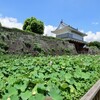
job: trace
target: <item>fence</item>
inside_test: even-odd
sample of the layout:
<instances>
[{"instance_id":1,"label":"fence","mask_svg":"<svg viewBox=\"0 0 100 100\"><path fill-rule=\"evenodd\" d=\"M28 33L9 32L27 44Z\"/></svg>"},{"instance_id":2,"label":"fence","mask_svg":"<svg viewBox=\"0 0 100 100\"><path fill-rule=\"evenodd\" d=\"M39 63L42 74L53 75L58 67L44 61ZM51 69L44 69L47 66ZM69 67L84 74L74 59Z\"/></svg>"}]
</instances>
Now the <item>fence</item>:
<instances>
[{"instance_id":1,"label":"fence","mask_svg":"<svg viewBox=\"0 0 100 100\"><path fill-rule=\"evenodd\" d=\"M100 80L98 81L97 81L91 89L79 100L100 100Z\"/></svg>"}]
</instances>

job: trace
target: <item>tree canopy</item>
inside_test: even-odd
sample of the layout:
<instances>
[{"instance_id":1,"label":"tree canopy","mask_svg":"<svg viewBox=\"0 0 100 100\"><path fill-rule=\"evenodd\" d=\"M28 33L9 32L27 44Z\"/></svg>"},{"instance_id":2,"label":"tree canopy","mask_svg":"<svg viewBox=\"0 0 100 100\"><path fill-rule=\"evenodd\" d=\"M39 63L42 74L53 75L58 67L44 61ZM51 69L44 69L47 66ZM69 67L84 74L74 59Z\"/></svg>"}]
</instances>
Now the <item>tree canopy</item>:
<instances>
[{"instance_id":1,"label":"tree canopy","mask_svg":"<svg viewBox=\"0 0 100 100\"><path fill-rule=\"evenodd\" d=\"M100 42L98 41L93 41L95 42L91 42L90 41L89 46L96 46L99 50L100 48Z\"/></svg>"},{"instance_id":2,"label":"tree canopy","mask_svg":"<svg viewBox=\"0 0 100 100\"><path fill-rule=\"evenodd\" d=\"M2 26L1 22L0 21L0 26Z\"/></svg>"},{"instance_id":3,"label":"tree canopy","mask_svg":"<svg viewBox=\"0 0 100 100\"><path fill-rule=\"evenodd\" d=\"M34 17L33 17L26 19L23 26L23 30L29 31L30 32L34 32L38 34L43 34L44 32L44 23L42 21L38 20Z\"/></svg>"}]
</instances>

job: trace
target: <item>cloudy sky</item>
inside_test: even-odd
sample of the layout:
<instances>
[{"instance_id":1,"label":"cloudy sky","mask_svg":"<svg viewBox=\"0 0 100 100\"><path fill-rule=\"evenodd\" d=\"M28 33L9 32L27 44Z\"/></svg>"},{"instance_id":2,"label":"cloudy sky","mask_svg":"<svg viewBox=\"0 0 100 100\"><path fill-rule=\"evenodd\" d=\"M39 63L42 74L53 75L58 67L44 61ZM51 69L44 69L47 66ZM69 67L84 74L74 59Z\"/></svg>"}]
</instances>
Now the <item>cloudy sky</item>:
<instances>
[{"instance_id":1,"label":"cloudy sky","mask_svg":"<svg viewBox=\"0 0 100 100\"><path fill-rule=\"evenodd\" d=\"M1 22L3 26L10 27L16 27L21 29L26 18L32 17L33 16L40 20L44 22L45 26L44 34L56 36L53 34L51 34L51 31L55 29L58 25L62 18L65 23L70 25L74 27L79 29L79 30L84 32L89 36L85 37L85 41L96 41L96 40L100 41L100 0L15 0L0 0L0 22Z\"/></svg>"}]
</instances>

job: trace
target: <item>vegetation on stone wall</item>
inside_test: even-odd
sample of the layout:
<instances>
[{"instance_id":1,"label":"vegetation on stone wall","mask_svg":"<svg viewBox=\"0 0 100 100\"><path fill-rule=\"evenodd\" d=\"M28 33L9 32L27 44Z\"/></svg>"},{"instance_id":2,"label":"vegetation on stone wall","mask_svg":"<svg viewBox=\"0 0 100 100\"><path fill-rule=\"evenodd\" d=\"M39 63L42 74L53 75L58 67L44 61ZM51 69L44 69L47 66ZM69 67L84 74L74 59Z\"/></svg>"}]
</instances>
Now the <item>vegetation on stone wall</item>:
<instances>
[{"instance_id":1,"label":"vegetation on stone wall","mask_svg":"<svg viewBox=\"0 0 100 100\"><path fill-rule=\"evenodd\" d=\"M89 49L89 54L100 54L100 49L99 49L95 46L90 46Z\"/></svg>"},{"instance_id":2,"label":"vegetation on stone wall","mask_svg":"<svg viewBox=\"0 0 100 100\"><path fill-rule=\"evenodd\" d=\"M39 35L32 32L27 32L23 30L21 30L14 28L12 29L4 27L0 27L0 39L1 49L0 51L5 51L11 54L30 54L34 56L43 55L57 55L72 54L77 54L75 47L67 41L60 39L52 37L48 37ZM6 46L8 47L5 47Z\"/></svg>"},{"instance_id":3,"label":"vegetation on stone wall","mask_svg":"<svg viewBox=\"0 0 100 100\"><path fill-rule=\"evenodd\" d=\"M39 54L52 55L62 55L73 54L77 54L77 52L74 45L73 44L68 42L68 41L57 38L52 37L48 37L39 35L32 32L27 32L27 31L14 28L10 29L12 28L0 27L0 52L4 52L5 51L9 53L18 54L32 54L34 56L41 55ZM98 45L96 41L96 46L94 47L96 49L93 49L93 47L90 46L89 49L89 53L92 54L100 54L100 50L98 49L99 47L99 43Z\"/></svg>"},{"instance_id":4,"label":"vegetation on stone wall","mask_svg":"<svg viewBox=\"0 0 100 100\"><path fill-rule=\"evenodd\" d=\"M8 49L8 45L5 43L1 41L0 42L0 53L6 53L6 52Z\"/></svg>"}]
</instances>

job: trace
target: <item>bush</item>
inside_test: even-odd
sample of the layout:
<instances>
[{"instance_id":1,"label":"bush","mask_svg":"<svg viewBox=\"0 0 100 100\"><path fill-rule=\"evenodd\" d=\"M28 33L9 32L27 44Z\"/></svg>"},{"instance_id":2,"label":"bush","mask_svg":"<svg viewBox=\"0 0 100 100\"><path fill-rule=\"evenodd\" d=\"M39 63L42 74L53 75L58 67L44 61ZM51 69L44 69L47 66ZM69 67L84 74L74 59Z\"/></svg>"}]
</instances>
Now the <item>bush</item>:
<instances>
[{"instance_id":1,"label":"bush","mask_svg":"<svg viewBox=\"0 0 100 100\"><path fill-rule=\"evenodd\" d=\"M65 50L65 51L67 54L71 54L71 50L68 48L66 49Z\"/></svg>"},{"instance_id":2,"label":"bush","mask_svg":"<svg viewBox=\"0 0 100 100\"><path fill-rule=\"evenodd\" d=\"M38 51L40 53L43 51L41 47L41 44L37 43L34 43L34 49L33 47L34 51Z\"/></svg>"},{"instance_id":3,"label":"bush","mask_svg":"<svg viewBox=\"0 0 100 100\"><path fill-rule=\"evenodd\" d=\"M4 54L7 53L8 47L9 46L5 43L0 41L0 54Z\"/></svg>"},{"instance_id":4,"label":"bush","mask_svg":"<svg viewBox=\"0 0 100 100\"><path fill-rule=\"evenodd\" d=\"M89 53L92 54L100 54L100 50L95 46L90 46L89 49Z\"/></svg>"},{"instance_id":5,"label":"bush","mask_svg":"<svg viewBox=\"0 0 100 100\"><path fill-rule=\"evenodd\" d=\"M5 43L1 41L0 42L0 54L5 53L6 53L6 52L8 49L8 45Z\"/></svg>"},{"instance_id":6,"label":"bush","mask_svg":"<svg viewBox=\"0 0 100 100\"><path fill-rule=\"evenodd\" d=\"M8 45L5 43L0 41L0 48L6 50L8 49Z\"/></svg>"},{"instance_id":7,"label":"bush","mask_svg":"<svg viewBox=\"0 0 100 100\"><path fill-rule=\"evenodd\" d=\"M2 54L6 53L4 49L0 48L0 54Z\"/></svg>"},{"instance_id":8,"label":"bush","mask_svg":"<svg viewBox=\"0 0 100 100\"><path fill-rule=\"evenodd\" d=\"M93 41L95 42L91 42L87 45L92 46L96 46L99 50L100 48L100 42L98 41Z\"/></svg>"},{"instance_id":9,"label":"bush","mask_svg":"<svg viewBox=\"0 0 100 100\"><path fill-rule=\"evenodd\" d=\"M2 25L0 21L0 23L0 28Z\"/></svg>"}]
</instances>

